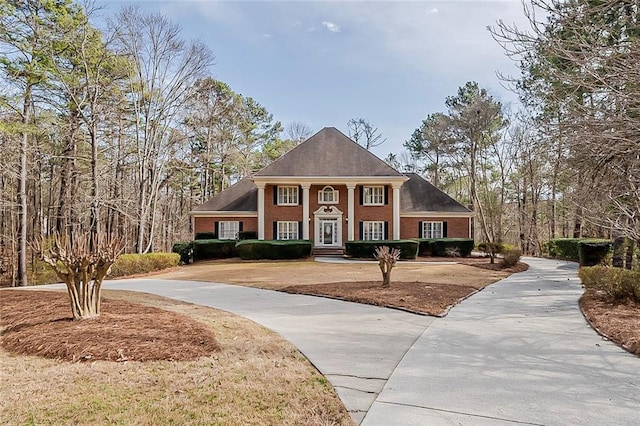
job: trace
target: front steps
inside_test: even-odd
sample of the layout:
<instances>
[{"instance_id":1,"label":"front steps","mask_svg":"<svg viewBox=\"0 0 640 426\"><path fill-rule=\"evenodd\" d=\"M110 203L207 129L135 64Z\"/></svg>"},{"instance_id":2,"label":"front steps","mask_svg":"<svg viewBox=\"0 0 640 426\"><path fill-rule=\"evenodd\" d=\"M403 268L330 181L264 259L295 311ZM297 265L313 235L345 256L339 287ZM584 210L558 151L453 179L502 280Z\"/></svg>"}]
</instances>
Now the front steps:
<instances>
[{"instance_id":1,"label":"front steps","mask_svg":"<svg viewBox=\"0 0 640 426\"><path fill-rule=\"evenodd\" d=\"M345 257L345 251L344 247L314 247L312 250L312 256L333 257Z\"/></svg>"}]
</instances>

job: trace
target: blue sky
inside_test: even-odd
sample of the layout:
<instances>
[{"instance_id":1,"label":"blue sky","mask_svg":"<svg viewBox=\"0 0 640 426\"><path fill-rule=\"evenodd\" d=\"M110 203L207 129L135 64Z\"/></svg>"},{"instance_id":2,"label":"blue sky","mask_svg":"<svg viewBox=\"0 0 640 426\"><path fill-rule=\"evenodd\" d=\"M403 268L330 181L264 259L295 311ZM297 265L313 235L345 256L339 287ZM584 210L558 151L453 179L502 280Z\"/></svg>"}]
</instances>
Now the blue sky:
<instances>
[{"instance_id":1,"label":"blue sky","mask_svg":"<svg viewBox=\"0 0 640 426\"><path fill-rule=\"evenodd\" d=\"M504 103L515 104L516 96L504 88L495 72L517 76L518 70L485 28L500 19L524 27L525 21L520 0L484 1L306 1L215 1L211 0L122 2L98 0L97 4L114 11L124 4L138 3L144 11L159 11L182 26L184 38L199 38L210 46L216 57L216 64L212 69L212 76L227 83L236 92L253 97L285 125L293 121L303 122L315 131L329 125L347 133L346 123L350 118L363 117L379 128L387 142L372 151L383 158L390 152L401 153L403 143L428 114L445 110L444 101L467 81L474 80Z\"/></svg>"}]
</instances>

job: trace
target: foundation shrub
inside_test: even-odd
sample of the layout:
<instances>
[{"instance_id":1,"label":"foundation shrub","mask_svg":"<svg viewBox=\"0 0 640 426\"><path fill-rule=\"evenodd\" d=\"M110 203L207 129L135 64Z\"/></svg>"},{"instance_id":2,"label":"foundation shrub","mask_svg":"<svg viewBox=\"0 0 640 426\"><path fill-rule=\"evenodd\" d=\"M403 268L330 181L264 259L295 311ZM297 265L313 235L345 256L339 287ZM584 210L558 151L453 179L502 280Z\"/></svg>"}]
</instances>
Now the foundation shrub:
<instances>
[{"instance_id":1,"label":"foundation shrub","mask_svg":"<svg viewBox=\"0 0 640 426\"><path fill-rule=\"evenodd\" d=\"M474 247L474 240L465 238L444 238L440 239L435 239L419 240L420 244L420 254L423 255L423 248L425 253L431 253L430 256L445 257L450 257L451 254L456 253L462 257L468 257L471 253Z\"/></svg>"},{"instance_id":2,"label":"foundation shrub","mask_svg":"<svg viewBox=\"0 0 640 426\"><path fill-rule=\"evenodd\" d=\"M189 241L187 242L183 242L175 243L172 248L172 252L178 254L180 257L180 264L188 264L193 262L194 241Z\"/></svg>"},{"instance_id":3,"label":"foundation shrub","mask_svg":"<svg viewBox=\"0 0 640 426\"><path fill-rule=\"evenodd\" d=\"M238 234L238 240L255 240L259 237L257 237L257 232L255 231L240 231Z\"/></svg>"},{"instance_id":4,"label":"foundation shrub","mask_svg":"<svg viewBox=\"0 0 640 426\"><path fill-rule=\"evenodd\" d=\"M512 267L516 265L520 260L522 254L521 250L517 249L511 249L505 250L502 254L502 258L500 263L501 267L506 268Z\"/></svg>"},{"instance_id":5,"label":"foundation shrub","mask_svg":"<svg viewBox=\"0 0 640 426\"><path fill-rule=\"evenodd\" d=\"M581 267L579 271L580 279L587 290L592 290L601 291L611 298L617 301L626 300L633 300L636 304L640 303L640 271L630 270L600 265L601 266Z\"/></svg>"},{"instance_id":6,"label":"foundation shrub","mask_svg":"<svg viewBox=\"0 0 640 426\"><path fill-rule=\"evenodd\" d=\"M345 243L345 251L347 256L358 258L375 258L375 247L387 246L391 249L396 248L400 250L400 259L414 259L418 256L419 242L416 240L379 240L375 241L349 241Z\"/></svg>"},{"instance_id":7,"label":"foundation shrub","mask_svg":"<svg viewBox=\"0 0 640 426\"><path fill-rule=\"evenodd\" d=\"M235 248L236 244L236 240L225 240L209 239L207 240L197 240L193 241L193 261L205 260L210 259L215 259L235 257L238 255Z\"/></svg>"},{"instance_id":8,"label":"foundation shrub","mask_svg":"<svg viewBox=\"0 0 640 426\"><path fill-rule=\"evenodd\" d=\"M236 243L236 251L238 256L245 260L274 259L295 259L304 258L310 256L313 245L310 240L243 240Z\"/></svg>"}]
</instances>

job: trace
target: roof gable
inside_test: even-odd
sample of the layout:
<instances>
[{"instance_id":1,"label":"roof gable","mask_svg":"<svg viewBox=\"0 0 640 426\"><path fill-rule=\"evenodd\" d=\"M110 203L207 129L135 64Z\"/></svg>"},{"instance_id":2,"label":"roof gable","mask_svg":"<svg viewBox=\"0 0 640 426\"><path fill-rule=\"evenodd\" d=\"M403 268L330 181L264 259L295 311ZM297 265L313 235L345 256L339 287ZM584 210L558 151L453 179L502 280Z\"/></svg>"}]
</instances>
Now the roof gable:
<instances>
[{"instance_id":1,"label":"roof gable","mask_svg":"<svg viewBox=\"0 0 640 426\"><path fill-rule=\"evenodd\" d=\"M402 213L413 212L462 212L469 213L471 211L448 195L434 186L419 175L415 173L407 173L405 174L410 179L401 186L401 204L400 208Z\"/></svg>"},{"instance_id":2,"label":"roof gable","mask_svg":"<svg viewBox=\"0 0 640 426\"><path fill-rule=\"evenodd\" d=\"M325 127L307 140L294 148L269 165L255 174L255 177L291 176L296 177L325 176L344 177L349 176L400 177L404 176L383 161L333 127Z\"/></svg>"}]
</instances>

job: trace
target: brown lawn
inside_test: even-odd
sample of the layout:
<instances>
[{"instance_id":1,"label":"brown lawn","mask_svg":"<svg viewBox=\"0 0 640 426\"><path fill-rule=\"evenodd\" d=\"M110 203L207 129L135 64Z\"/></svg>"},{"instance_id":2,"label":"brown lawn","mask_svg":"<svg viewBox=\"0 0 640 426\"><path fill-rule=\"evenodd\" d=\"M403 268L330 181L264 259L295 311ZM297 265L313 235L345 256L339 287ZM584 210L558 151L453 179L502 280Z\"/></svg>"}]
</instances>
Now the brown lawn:
<instances>
[{"instance_id":1,"label":"brown lawn","mask_svg":"<svg viewBox=\"0 0 640 426\"><path fill-rule=\"evenodd\" d=\"M293 346L274 333L248 320L217 310L142 293L105 290L101 318L73 322L66 292L0 290L0 359L2 407L0 411L0 425L44 424L173 424L348 425L353 424L346 410L328 383Z\"/></svg>"},{"instance_id":2,"label":"brown lawn","mask_svg":"<svg viewBox=\"0 0 640 426\"><path fill-rule=\"evenodd\" d=\"M511 270L499 270L499 265L490 265L488 259L461 259L465 264L451 262L451 258L443 259L430 258L426 262L399 262L392 272L392 283L390 288L381 288L381 273L377 262L357 263L324 263L311 260L295 261L241 261L237 259L200 262L153 275L157 278L183 280L206 281L250 286L301 294L320 295L363 303L404 309L413 312L430 315L444 315L449 308L476 291L517 271L526 270L527 266L521 263ZM444 260L446 264L438 263Z\"/></svg>"}]
</instances>

